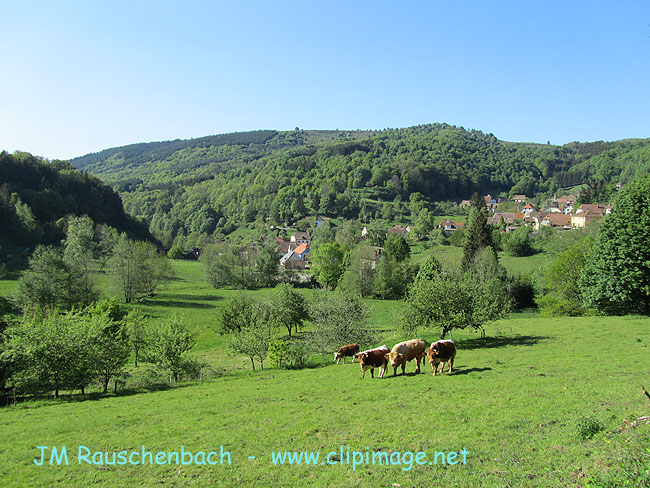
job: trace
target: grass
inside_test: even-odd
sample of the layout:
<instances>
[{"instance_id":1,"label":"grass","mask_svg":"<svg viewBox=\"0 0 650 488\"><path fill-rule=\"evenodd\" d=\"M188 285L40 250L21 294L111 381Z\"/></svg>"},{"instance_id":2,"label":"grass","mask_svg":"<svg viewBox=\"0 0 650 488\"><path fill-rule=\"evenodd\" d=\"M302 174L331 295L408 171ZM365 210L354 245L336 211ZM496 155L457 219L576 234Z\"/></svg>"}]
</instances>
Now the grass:
<instances>
[{"instance_id":1,"label":"grass","mask_svg":"<svg viewBox=\"0 0 650 488\"><path fill-rule=\"evenodd\" d=\"M457 337L459 348L453 375L412 374L414 364L409 364L406 376L361 381L358 365L333 365L296 371L274 370L242 374L150 393L100 398L91 401L42 405L26 404L4 409L0 418L3 486L51 485L76 486L107 484L114 486L147 486L163 483L174 486L388 486L520 486L539 487L584 486L588 479L612 480L623 475L616 458L648 468L646 452L650 426L629 427L623 422L648 413L650 406L638 387L650 376L650 319L628 317L624 318L545 319L516 318L500 325L502 335ZM37 445L66 446L76 453L78 444L100 451L141 449L142 444L150 450L219 450L220 444L231 453L232 466L79 466L73 456L71 466L54 467L33 465ZM350 466L273 466L269 453L278 450L313 450L328 453L342 445L354 450L417 451L469 451L466 465L415 466L408 472L397 466L361 466L353 472ZM584 440L579 427L586 420L602 425L603 430ZM602 356L603 344L616 343L616 359ZM648 486L650 479L640 471L631 486Z\"/></svg>"},{"instance_id":2,"label":"grass","mask_svg":"<svg viewBox=\"0 0 650 488\"><path fill-rule=\"evenodd\" d=\"M459 348L454 373L433 377L428 366L417 376L410 362L405 376L362 380L358 365L333 365L330 357L312 359L312 367L301 370L267 369L253 373L246 358L232 357L214 328L216 306L236 291L215 290L203 282L199 263L176 261L176 279L150 301L137 305L159 320L178 312L197 334L196 354L228 370L229 374L200 383L182 383L175 387L108 395L32 401L0 409L0 472L3 486L156 486L362 486L484 486L489 487L650 486L650 425L631 426L634 419L650 413L650 404L639 389L650 378L650 319L638 317L543 318L524 313L488 326L486 339L465 331L453 334ZM343 445L353 450L426 451L430 459L436 451L469 451L466 465L415 465L407 472L399 466L305 466L273 466L271 451L286 450L331 452ZM144 444L149 451L219 451L220 444L231 453L232 465L202 466L94 466L77 464L76 451L81 444L95 451L140 450ZM395 331L396 302L369 299L370 324L389 347L405 338ZM70 466L36 466L31 460L39 455L36 446L64 446L71 450ZM438 330L423 330L417 334L430 342L438 336ZM269 289L248 292L259 298L268 298ZM13 281L0 281L0 294L10 289Z\"/></svg>"}]
</instances>

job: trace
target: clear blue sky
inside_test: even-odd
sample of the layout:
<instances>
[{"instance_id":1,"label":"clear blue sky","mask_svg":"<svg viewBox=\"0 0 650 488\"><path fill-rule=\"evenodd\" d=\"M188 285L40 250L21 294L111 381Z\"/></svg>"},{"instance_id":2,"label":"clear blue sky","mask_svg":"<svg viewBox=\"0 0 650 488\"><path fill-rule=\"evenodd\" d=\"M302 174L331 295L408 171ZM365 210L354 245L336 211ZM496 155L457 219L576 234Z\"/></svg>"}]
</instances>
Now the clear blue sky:
<instances>
[{"instance_id":1,"label":"clear blue sky","mask_svg":"<svg viewBox=\"0 0 650 488\"><path fill-rule=\"evenodd\" d=\"M148 2L133 0L126 2L3 2L0 6L2 33L0 40L0 149L27 151L50 158L70 158L110 147L137 142L197 137L216 133L260 129L378 129L441 122L492 132L502 140L562 143L650 136L650 1L453 2L449 1L328 1Z\"/></svg>"}]
</instances>

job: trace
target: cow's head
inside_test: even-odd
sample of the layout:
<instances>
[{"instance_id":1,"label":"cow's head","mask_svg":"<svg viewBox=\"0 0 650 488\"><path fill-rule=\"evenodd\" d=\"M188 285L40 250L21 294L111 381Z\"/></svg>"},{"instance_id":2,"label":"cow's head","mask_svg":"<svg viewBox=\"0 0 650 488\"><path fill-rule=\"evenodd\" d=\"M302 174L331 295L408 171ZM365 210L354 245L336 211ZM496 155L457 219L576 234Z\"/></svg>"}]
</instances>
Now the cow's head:
<instances>
[{"instance_id":1,"label":"cow's head","mask_svg":"<svg viewBox=\"0 0 650 488\"><path fill-rule=\"evenodd\" d=\"M403 360L403 354L398 352L393 351L387 354L387 359L392 367L396 367L401 364L402 364Z\"/></svg>"},{"instance_id":2,"label":"cow's head","mask_svg":"<svg viewBox=\"0 0 650 488\"><path fill-rule=\"evenodd\" d=\"M427 355L430 362L432 362L436 361L438 357L440 352L437 346L435 344L427 350Z\"/></svg>"},{"instance_id":3,"label":"cow's head","mask_svg":"<svg viewBox=\"0 0 650 488\"><path fill-rule=\"evenodd\" d=\"M360 353L356 355L355 355L358 359L360 365L362 366L364 365L367 358L367 353Z\"/></svg>"},{"instance_id":4,"label":"cow's head","mask_svg":"<svg viewBox=\"0 0 650 488\"><path fill-rule=\"evenodd\" d=\"M340 357L339 353L337 352L335 352L334 355L334 361L336 362Z\"/></svg>"}]
</instances>

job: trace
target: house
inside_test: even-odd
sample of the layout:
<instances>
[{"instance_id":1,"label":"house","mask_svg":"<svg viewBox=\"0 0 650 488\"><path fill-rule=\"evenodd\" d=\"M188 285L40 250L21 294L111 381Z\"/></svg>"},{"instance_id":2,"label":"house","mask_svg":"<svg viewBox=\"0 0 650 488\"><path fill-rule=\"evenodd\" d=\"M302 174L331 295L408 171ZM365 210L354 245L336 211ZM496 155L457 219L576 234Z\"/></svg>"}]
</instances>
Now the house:
<instances>
[{"instance_id":1,"label":"house","mask_svg":"<svg viewBox=\"0 0 650 488\"><path fill-rule=\"evenodd\" d=\"M459 205L460 208L469 207L471 207L471 201L469 200L462 200L460 204Z\"/></svg>"},{"instance_id":2,"label":"house","mask_svg":"<svg viewBox=\"0 0 650 488\"><path fill-rule=\"evenodd\" d=\"M376 264L383 250L383 248L375 246L369 246L360 248L360 259L361 263L367 265L372 269L376 269Z\"/></svg>"},{"instance_id":3,"label":"house","mask_svg":"<svg viewBox=\"0 0 650 488\"><path fill-rule=\"evenodd\" d=\"M489 194L483 197L483 198L487 207L491 207L492 205L497 203L497 200Z\"/></svg>"},{"instance_id":4,"label":"house","mask_svg":"<svg viewBox=\"0 0 650 488\"><path fill-rule=\"evenodd\" d=\"M292 250L287 251L280 259L280 265L287 269L306 269L307 261L310 250L308 244L302 242L299 246Z\"/></svg>"},{"instance_id":5,"label":"house","mask_svg":"<svg viewBox=\"0 0 650 488\"><path fill-rule=\"evenodd\" d=\"M275 242L275 251L280 253L285 254L290 250L291 246L291 242L287 241L286 241L280 237L276 237ZM297 246L292 246L295 247Z\"/></svg>"},{"instance_id":6,"label":"house","mask_svg":"<svg viewBox=\"0 0 650 488\"><path fill-rule=\"evenodd\" d=\"M528 204L526 204L522 209L521 213L525 215L523 216L527 216L530 215L533 211L534 213L535 209L532 205Z\"/></svg>"},{"instance_id":7,"label":"house","mask_svg":"<svg viewBox=\"0 0 650 488\"><path fill-rule=\"evenodd\" d=\"M397 234L402 236L403 237L407 236L406 235L410 230L410 226L404 227L401 225L396 225L387 231L386 236L388 236L392 234Z\"/></svg>"},{"instance_id":8,"label":"house","mask_svg":"<svg viewBox=\"0 0 650 488\"><path fill-rule=\"evenodd\" d=\"M311 238L308 232L297 232L290 237L290 242L293 243L297 244L297 245L305 243L305 244L310 245L311 241Z\"/></svg>"},{"instance_id":9,"label":"house","mask_svg":"<svg viewBox=\"0 0 650 488\"><path fill-rule=\"evenodd\" d=\"M450 221L452 220L444 219L446 220L442 220L438 227L438 228L443 230L446 231L454 231L456 230L465 228L466 224L464 223Z\"/></svg>"},{"instance_id":10,"label":"house","mask_svg":"<svg viewBox=\"0 0 650 488\"><path fill-rule=\"evenodd\" d=\"M540 210L540 213L562 213L562 209L561 211L557 206L552 206L554 205L550 206L549 206Z\"/></svg>"},{"instance_id":11,"label":"house","mask_svg":"<svg viewBox=\"0 0 650 488\"><path fill-rule=\"evenodd\" d=\"M571 216L569 215L563 214L560 212L541 212L536 216L534 217L535 225L535 229L538 230L543 226L557 227L561 227L563 229L569 229L572 227Z\"/></svg>"},{"instance_id":12,"label":"house","mask_svg":"<svg viewBox=\"0 0 650 488\"><path fill-rule=\"evenodd\" d=\"M584 211L584 210L571 216L571 226L575 228L584 228L592 222L597 221L603 218L605 214L598 213L594 213L590 211Z\"/></svg>"},{"instance_id":13,"label":"house","mask_svg":"<svg viewBox=\"0 0 650 488\"><path fill-rule=\"evenodd\" d=\"M187 260L198 260L200 257L201 253L201 249L195 248L193 248L183 254L182 259Z\"/></svg>"},{"instance_id":14,"label":"house","mask_svg":"<svg viewBox=\"0 0 650 488\"><path fill-rule=\"evenodd\" d=\"M576 215L585 212L589 212L593 214L602 216L607 215L611 212L611 206L609 205L606 206L602 204L581 204L576 211Z\"/></svg>"},{"instance_id":15,"label":"house","mask_svg":"<svg viewBox=\"0 0 650 488\"><path fill-rule=\"evenodd\" d=\"M519 194L513 196L513 201L516 203L525 203L527 202L527 198L526 195Z\"/></svg>"},{"instance_id":16,"label":"house","mask_svg":"<svg viewBox=\"0 0 650 488\"><path fill-rule=\"evenodd\" d=\"M570 195L566 196L563 196L556 199L557 206L566 213L570 212L566 212L566 208L570 206L573 207L577 199L578 198L574 195Z\"/></svg>"},{"instance_id":17,"label":"house","mask_svg":"<svg viewBox=\"0 0 650 488\"><path fill-rule=\"evenodd\" d=\"M504 223L508 224L512 224L518 221L524 220L525 214L517 212L504 212L502 213L496 213L491 217L487 218L487 222L492 225L500 225L502 218Z\"/></svg>"}]
</instances>

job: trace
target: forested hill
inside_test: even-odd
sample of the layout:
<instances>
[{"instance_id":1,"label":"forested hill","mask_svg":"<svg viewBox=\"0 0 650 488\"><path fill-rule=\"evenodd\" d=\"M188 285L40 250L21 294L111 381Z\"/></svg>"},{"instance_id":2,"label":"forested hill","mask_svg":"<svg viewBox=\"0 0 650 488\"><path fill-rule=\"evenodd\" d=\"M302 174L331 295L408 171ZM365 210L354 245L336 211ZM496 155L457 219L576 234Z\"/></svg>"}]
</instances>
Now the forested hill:
<instances>
[{"instance_id":1,"label":"forested hill","mask_svg":"<svg viewBox=\"0 0 650 488\"><path fill-rule=\"evenodd\" d=\"M88 215L98 224L106 224L140 238L151 238L146 227L125 213L120 196L109 186L101 182L98 178L74 169L69 162L55 160L50 162L23 152L11 154L1 151L0 156L0 243L32 247L39 243L58 244L64 236L64 218L68 215Z\"/></svg>"},{"instance_id":2,"label":"forested hill","mask_svg":"<svg viewBox=\"0 0 650 488\"><path fill-rule=\"evenodd\" d=\"M606 185L629 181L650 170L650 140L627 140L614 142L572 143L562 146L503 142L490 134L443 124L432 124L402 129L388 129L380 131L261 131L220 135L188 140L131 145L104 151L72 160L75 166L95 174L114 186L122 195L127 211L150 222L152 233L166 239L193 233L223 235L236 226L253 221L289 222L314 214L351 217L375 216L388 202L397 206L414 198L430 203L466 199L474 192L495 194L506 192L533 195L583 183L589 179L600 180Z\"/></svg>"}]
</instances>

